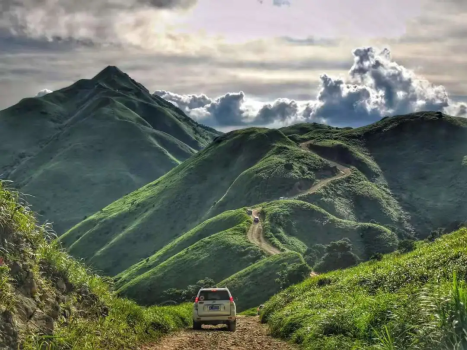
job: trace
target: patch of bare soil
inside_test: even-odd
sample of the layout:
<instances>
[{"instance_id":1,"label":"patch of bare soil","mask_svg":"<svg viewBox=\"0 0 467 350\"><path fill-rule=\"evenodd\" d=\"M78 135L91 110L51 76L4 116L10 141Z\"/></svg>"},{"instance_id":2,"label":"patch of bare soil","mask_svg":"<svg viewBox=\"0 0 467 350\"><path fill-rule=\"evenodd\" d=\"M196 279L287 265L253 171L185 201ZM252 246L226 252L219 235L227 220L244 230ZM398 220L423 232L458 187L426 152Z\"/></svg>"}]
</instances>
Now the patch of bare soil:
<instances>
[{"instance_id":1,"label":"patch of bare soil","mask_svg":"<svg viewBox=\"0 0 467 350\"><path fill-rule=\"evenodd\" d=\"M259 322L258 317L245 317L239 316L237 322L237 328L236 332L229 332L225 326L203 326L203 330L186 330L163 338L160 343L144 346L140 350L296 350L297 347L268 336L267 327Z\"/></svg>"}]
</instances>

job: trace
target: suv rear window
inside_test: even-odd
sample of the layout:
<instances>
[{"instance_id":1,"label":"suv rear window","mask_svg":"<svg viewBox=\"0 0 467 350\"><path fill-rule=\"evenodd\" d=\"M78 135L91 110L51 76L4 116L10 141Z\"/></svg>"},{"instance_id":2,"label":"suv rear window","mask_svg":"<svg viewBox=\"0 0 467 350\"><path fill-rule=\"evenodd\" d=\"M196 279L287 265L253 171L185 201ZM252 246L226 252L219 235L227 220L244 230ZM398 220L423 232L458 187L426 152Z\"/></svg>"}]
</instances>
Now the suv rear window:
<instances>
[{"instance_id":1,"label":"suv rear window","mask_svg":"<svg viewBox=\"0 0 467 350\"><path fill-rule=\"evenodd\" d=\"M204 290L206 291L201 291L199 295L199 300L201 301L220 300L230 300L229 292L220 290L221 291L210 291Z\"/></svg>"}]
</instances>

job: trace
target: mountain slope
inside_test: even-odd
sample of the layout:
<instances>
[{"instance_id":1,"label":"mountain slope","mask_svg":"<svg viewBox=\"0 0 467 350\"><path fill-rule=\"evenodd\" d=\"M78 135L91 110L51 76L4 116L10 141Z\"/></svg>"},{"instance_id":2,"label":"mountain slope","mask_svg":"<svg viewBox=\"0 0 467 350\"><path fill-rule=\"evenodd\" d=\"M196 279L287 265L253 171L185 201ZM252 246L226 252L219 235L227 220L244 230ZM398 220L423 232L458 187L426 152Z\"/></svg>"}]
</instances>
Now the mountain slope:
<instances>
[{"instance_id":1,"label":"mountain slope","mask_svg":"<svg viewBox=\"0 0 467 350\"><path fill-rule=\"evenodd\" d=\"M275 130L252 128L231 132L215 139L213 143L157 180L117 201L75 226L59 239L72 254L82 258L105 274L116 276L119 292L146 304L159 303L158 292L172 288L181 289L206 277L214 278L217 283L226 283L235 274L236 287L240 283L259 291L258 276L267 274L270 291L278 291L280 287L275 277L279 271L272 271L278 264L253 242L248 240L247 233L252 220L246 214L248 208L258 210L265 239L282 252L277 258L296 266L295 252L304 257L308 251L345 238L349 239L354 253L364 261L376 253L387 253L395 250L401 239L427 236L433 229L455 225L467 216L467 209L462 201L464 190L461 186L464 174L463 155L467 150L461 141L466 135L466 122L457 118L439 117L434 112L389 118L364 128L342 129L312 124ZM425 168L429 191L411 173ZM436 210L444 204L448 207L456 204L458 212L439 215ZM424 150L434 134L437 138L430 141L443 149L431 152ZM250 306L254 299L244 298L246 304L239 302L239 310ZM454 186L449 198L442 198L447 185ZM377 141L386 138L393 148ZM398 160L397 151L404 152L404 160ZM399 149L398 138L405 148ZM227 257L232 266L226 268ZM452 130L443 134L438 130ZM409 166L411 160L416 166Z\"/></svg>"},{"instance_id":2,"label":"mountain slope","mask_svg":"<svg viewBox=\"0 0 467 350\"><path fill-rule=\"evenodd\" d=\"M210 143L219 133L196 123L171 104L161 98L152 96L145 88L115 67L108 67L90 80L81 80L70 86L39 98L24 99L14 106L0 112L0 138L5 141L0 144L0 171L22 191L33 196L30 200L35 209L46 219L53 222L56 230L61 234L84 218L123 196L160 177Z\"/></svg>"},{"instance_id":3,"label":"mountain slope","mask_svg":"<svg viewBox=\"0 0 467 350\"><path fill-rule=\"evenodd\" d=\"M405 349L409 350L422 349L464 349L467 344L467 323L465 317L467 311L465 278L467 274L467 229L463 229L432 241L418 242L414 251L405 254L398 252L386 256L380 261L372 261L344 271L336 271L311 278L304 282L293 286L271 298L265 305L262 321L268 323L273 335L299 343L303 348L324 350L337 349ZM452 281L455 273L457 277L457 283Z\"/></svg>"},{"instance_id":4,"label":"mountain slope","mask_svg":"<svg viewBox=\"0 0 467 350\"><path fill-rule=\"evenodd\" d=\"M34 214L17 193L6 189L0 180L0 348L5 350L22 349L68 349L72 350L117 349L133 349L146 342L158 340L163 334L191 325L191 305L157 308L143 308L128 300L117 298L103 278L89 272L88 268L72 258L55 244L50 242L50 227L38 225Z\"/></svg>"},{"instance_id":5,"label":"mountain slope","mask_svg":"<svg viewBox=\"0 0 467 350\"><path fill-rule=\"evenodd\" d=\"M95 267L111 275L119 273L138 261L155 253L176 238L208 219L227 210L278 198L282 190L293 191L301 183L312 185L318 176L324 176L333 171L332 167L323 159L296 146L279 131L253 128L229 133L215 140L211 145L156 181L124 197L76 226L61 237L61 241L68 247L71 253L87 260ZM297 156L295 167L289 168L288 158L291 153ZM131 255L127 249L131 246Z\"/></svg>"},{"instance_id":6,"label":"mountain slope","mask_svg":"<svg viewBox=\"0 0 467 350\"><path fill-rule=\"evenodd\" d=\"M302 140L312 140L308 145L310 149L320 155L357 168L378 188L379 195L374 191L376 187L360 184L361 192L352 194L354 205L357 200L356 195L362 198L362 191L371 192L372 201L386 202L385 206L386 218L379 214L375 215L374 219L379 222L387 221L390 209L399 217L398 226L412 227L421 238L428 235L431 230L464 221L467 213L467 205L463 199L467 192L464 184L467 179L467 143L467 120L463 118L454 118L435 113L426 112L409 115L386 118L372 125L351 130L344 130L328 135L321 133L311 133L300 136ZM389 204L394 201L389 198L388 193L397 201L397 205ZM341 190L338 197L349 196ZM331 204L337 212L338 201ZM372 211L365 210L367 215Z\"/></svg>"}]
</instances>

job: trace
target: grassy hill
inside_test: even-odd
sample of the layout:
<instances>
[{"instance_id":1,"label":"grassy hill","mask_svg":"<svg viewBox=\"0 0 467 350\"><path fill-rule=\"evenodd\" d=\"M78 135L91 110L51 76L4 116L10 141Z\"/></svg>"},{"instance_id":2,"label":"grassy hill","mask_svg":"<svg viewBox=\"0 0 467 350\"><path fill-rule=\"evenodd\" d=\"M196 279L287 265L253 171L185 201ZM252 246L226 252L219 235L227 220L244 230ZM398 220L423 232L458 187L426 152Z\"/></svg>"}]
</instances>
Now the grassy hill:
<instances>
[{"instance_id":1,"label":"grassy hill","mask_svg":"<svg viewBox=\"0 0 467 350\"><path fill-rule=\"evenodd\" d=\"M188 285L194 284L207 274L216 281L220 281L249 266L253 263L261 259L264 255L260 248L253 245L246 239L246 233L251 222L248 217L243 222L231 228L198 240L193 244L153 268L131 280L120 288L118 292L145 305L151 305L165 301L161 298L163 292L171 288L184 288Z\"/></svg>"},{"instance_id":2,"label":"grassy hill","mask_svg":"<svg viewBox=\"0 0 467 350\"><path fill-rule=\"evenodd\" d=\"M280 286L276 281L277 277L277 273L283 269L283 264L303 263L303 259L300 254L293 252L287 252L285 253L267 257L234 274L228 278L218 283L220 286L227 286L234 296L239 312L251 308L256 307L280 291Z\"/></svg>"},{"instance_id":3,"label":"grassy hill","mask_svg":"<svg viewBox=\"0 0 467 350\"><path fill-rule=\"evenodd\" d=\"M234 131L216 138L210 145L155 181L123 197L76 225L60 238L71 254L81 258L103 273L114 276L120 293L146 304L159 303L161 292L171 288L181 289L206 277L213 278L216 283L232 283L239 290L239 282L259 290L258 275L268 275L269 291L278 291L276 262L282 259L296 261L297 253L305 257L311 250L348 238L354 253L363 261L378 253L388 253L396 249L400 240L408 238L425 238L433 229L455 227L466 219L467 211L463 199L467 148L461 141L466 135L466 120L429 113L385 118L371 126L355 129L347 128L341 129L317 124L301 125L275 130L252 128ZM269 257L245 237L252 220L245 214L248 207L259 209L265 238L284 253L284 257ZM260 300L265 300L271 293L260 293L258 298L242 297L238 307L243 309ZM339 176L342 169L350 171L347 176Z\"/></svg>"},{"instance_id":4,"label":"grassy hill","mask_svg":"<svg viewBox=\"0 0 467 350\"><path fill-rule=\"evenodd\" d=\"M0 181L0 349L69 349L73 350L116 349L133 349L144 343L156 340L166 333L189 326L191 322L191 305L184 305L173 307L159 307L143 308L128 300L119 298L112 292L107 280L97 276L50 241L52 232L48 226L39 226L34 214L16 193L5 189L4 184Z\"/></svg>"},{"instance_id":5,"label":"grassy hill","mask_svg":"<svg viewBox=\"0 0 467 350\"><path fill-rule=\"evenodd\" d=\"M15 187L31 196L30 201L36 211L42 215L43 220L52 221L57 232L61 234L85 218L125 195L158 178L209 144L219 133L195 122L174 106L161 98L151 95L148 90L115 67L108 67L91 79L79 81L70 86L39 98L28 98L21 100L18 104L0 112L0 175L14 182Z\"/></svg>"},{"instance_id":6,"label":"grassy hill","mask_svg":"<svg viewBox=\"0 0 467 350\"><path fill-rule=\"evenodd\" d=\"M391 207L405 212L406 222L421 236L426 235L433 229L450 225L454 222L465 221L467 209L466 203L462 199L467 190L463 184L467 178L466 158L467 146L464 141L467 136L467 120L463 118L455 118L436 113L427 112L403 116L387 117L378 122L368 126L354 129L331 129L319 132L316 128L299 136L298 141L312 141L309 145L310 149L320 155L357 168L369 180L379 186L381 190L391 194L398 204L399 208ZM400 222L399 227L408 225ZM379 215L380 220L386 220Z\"/></svg>"},{"instance_id":7,"label":"grassy hill","mask_svg":"<svg viewBox=\"0 0 467 350\"><path fill-rule=\"evenodd\" d=\"M366 259L371 257L375 253L385 253L394 251L397 247L398 239L395 233L384 227L376 224L356 222L337 218L319 207L297 200L285 200L269 203L263 207L265 237L273 244L280 248L298 252L304 254L307 248L315 244L321 244L325 245L332 241L337 241L343 238L349 238L353 244L354 249L359 256Z\"/></svg>"},{"instance_id":8,"label":"grassy hill","mask_svg":"<svg viewBox=\"0 0 467 350\"><path fill-rule=\"evenodd\" d=\"M246 205L276 199L284 189L291 191L300 182L312 182L315 177L328 175L332 168L329 163L319 157L296 146L287 137L277 130L259 129L252 128L226 134L218 138L203 151L195 155L156 181L122 198L74 227L64 235L60 239L73 255L84 258L95 267L111 275L118 274L132 265L156 253L174 240L203 222L227 210L240 208ZM279 187L266 185L267 180L276 181L274 173L282 174L283 184ZM286 156L292 152L300 156L290 170Z\"/></svg>"},{"instance_id":9,"label":"grassy hill","mask_svg":"<svg viewBox=\"0 0 467 350\"><path fill-rule=\"evenodd\" d=\"M262 321L268 323L274 335L287 339L299 344L305 349L405 349L409 350L422 349L464 349L467 345L467 286L464 281L467 276L467 229L464 228L454 233L445 235L435 241L420 241L414 251L407 253L398 252L387 255L380 261L371 261L343 271L336 271L311 278L276 295L265 306Z\"/></svg>"}]
</instances>

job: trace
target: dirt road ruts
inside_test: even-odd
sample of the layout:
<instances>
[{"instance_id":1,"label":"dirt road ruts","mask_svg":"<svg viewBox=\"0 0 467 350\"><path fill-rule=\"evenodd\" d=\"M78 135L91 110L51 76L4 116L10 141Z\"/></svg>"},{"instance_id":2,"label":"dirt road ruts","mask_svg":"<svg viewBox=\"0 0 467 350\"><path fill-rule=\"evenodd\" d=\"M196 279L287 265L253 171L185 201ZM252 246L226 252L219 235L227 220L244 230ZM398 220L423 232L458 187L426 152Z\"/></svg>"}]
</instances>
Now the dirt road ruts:
<instances>
[{"instance_id":1,"label":"dirt road ruts","mask_svg":"<svg viewBox=\"0 0 467 350\"><path fill-rule=\"evenodd\" d=\"M259 322L258 317L249 317L239 316L237 323L237 332L228 332L224 326L203 326L204 328L199 331L188 329L163 338L160 343L144 346L140 350L295 350L299 348L271 337L267 333L267 327Z\"/></svg>"}]
</instances>

